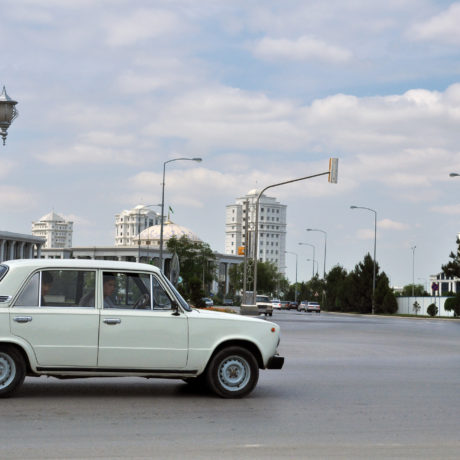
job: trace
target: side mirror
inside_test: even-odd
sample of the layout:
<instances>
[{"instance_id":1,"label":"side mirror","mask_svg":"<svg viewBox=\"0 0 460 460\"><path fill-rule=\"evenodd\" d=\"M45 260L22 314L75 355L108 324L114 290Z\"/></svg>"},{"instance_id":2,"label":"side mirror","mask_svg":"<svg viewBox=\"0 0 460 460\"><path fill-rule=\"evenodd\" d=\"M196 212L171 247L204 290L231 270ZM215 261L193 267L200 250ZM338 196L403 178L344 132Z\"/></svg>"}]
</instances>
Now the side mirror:
<instances>
[{"instance_id":1,"label":"side mirror","mask_svg":"<svg viewBox=\"0 0 460 460\"><path fill-rule=\"evenodd\" d=\"M172 303L172 308L173 312L172 315L175 316L180 316L179 307L178 303L174 300Z\"/></svg>"}]
</instances>

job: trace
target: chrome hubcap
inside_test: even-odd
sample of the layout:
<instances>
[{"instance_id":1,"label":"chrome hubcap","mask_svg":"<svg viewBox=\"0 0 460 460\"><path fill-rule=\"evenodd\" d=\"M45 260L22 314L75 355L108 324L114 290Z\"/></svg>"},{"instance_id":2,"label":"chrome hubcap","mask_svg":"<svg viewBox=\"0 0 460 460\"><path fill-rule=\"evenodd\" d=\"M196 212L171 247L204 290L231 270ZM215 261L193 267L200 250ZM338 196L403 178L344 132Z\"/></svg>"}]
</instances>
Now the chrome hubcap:
<instances>
[{"instance_id":1,"label":"chrome hubcap","mask_svg":"<svg viewBox=\"0 0 460 460\"><path fill-rule=\"evenodd\" d=\"M220 383L227 391L237 391L245 387L249 381L251 372L248 362L240 356L230 356L221 363L218 370L218 375Z\"/></svg>"},{"instance_id":2,"label":"chrome hubcap","mask_svg":"<svg viewBox=\"0 0 460 460\"><path fill-rule=\"evenodd\" d=\"M15 364L13 360L9 355L0 352L0 389L7 387L13 380L15 375Z\"/></svg>"}]
</instances>

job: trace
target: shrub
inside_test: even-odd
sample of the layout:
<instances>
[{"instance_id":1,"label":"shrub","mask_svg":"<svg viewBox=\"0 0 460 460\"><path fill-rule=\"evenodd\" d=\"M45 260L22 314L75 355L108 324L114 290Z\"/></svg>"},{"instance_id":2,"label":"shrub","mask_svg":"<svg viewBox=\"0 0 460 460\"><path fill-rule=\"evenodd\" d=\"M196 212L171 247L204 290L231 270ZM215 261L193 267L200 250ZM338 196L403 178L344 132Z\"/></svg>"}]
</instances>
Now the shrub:
<instances>
[{"instance_id":1,"label":"shrub","mask_svg":"<svg viewBox=\"0 0 460 460\"><path fill-rule=\"evenodd\" d=\"M433 303L427 307L427 313L432 317L436 316L438 313L438 307Z\"/></svg>"},{"instance_id":2,"label":"shrub","mask_svg":"<svg viewBox=\"0 0 460 460\"><path fill-rule=\"evenodd\" d=\"M460 316L460 293L458 293L455 297L447 298L444 305L444 309L447 311L453 311L455 316Z\"/></svg>"}]
</instances>

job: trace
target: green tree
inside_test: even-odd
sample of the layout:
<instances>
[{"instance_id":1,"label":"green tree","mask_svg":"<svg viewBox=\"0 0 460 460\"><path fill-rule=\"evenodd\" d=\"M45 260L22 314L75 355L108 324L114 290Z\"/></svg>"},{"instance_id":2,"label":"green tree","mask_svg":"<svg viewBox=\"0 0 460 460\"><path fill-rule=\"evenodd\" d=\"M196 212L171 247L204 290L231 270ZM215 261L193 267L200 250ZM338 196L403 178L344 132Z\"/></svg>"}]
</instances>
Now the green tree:
<instances>
[{"instance_id":1,"label":"green tree","mask_svg":"<svg viewBox=\"0 0 460 460\"><path fill-rule=\"evenodd\" d=\"M460 240L458 237L456 241L456 242L458 246L457 251L457 255L452 252L450 253L449 257L451 260L446 264L442 266L442 271L443 269L444 274L450 277L455 277L460 278Z\"/></svg>"},{"instance_id":2,"label":"green tree","mask_svg":"<svg viewBox=\"0 0 460 460\"><path fill-rule=\"evenodd\" d=\"M173 237L167 241L167 247L170 252L174 252L178 254L180 265L180 274L182 281L178 287L179 291L187 298L191 299L192 291L196 293L196 281L200 282L202 291L209 290L210 283L215 279L216 265L216 257L208 244L203 242L190 240L187 236L183 236L179 238Z\"/></svg>"},{"instance_id":3,"label":"green tree","mask_svg":"<svg viewBox=\"0 0 460 460\"><path fill-rule=\"evenodd\" d=\"M427 294L423 286L424 285L416 284L409 284L404 286L400 295L401 296L406 297L410 297L413 295L412 292L414 292L414 297L421 297L427 295Z\"/></svg>"},{"instance_id":4,"label":"green tree","mask_svg":"<svg viewBox=\"0 0 460 460\"><path fill-rule=\"evenodd\" d=\"M347 271L342 267L340 265L336 265L330 270L326 276L326 296L328 305L332 307L338 307L340 303L339 299L341 295L343 295L342 291L343 285L348 275Z\"/></svg>"},{"instance_id":5,"label":"green tree","mask_svg":"<svg viewBox=\"0 0 460 460\"><path fill-rule=\"evenodd\" d=\"M460 293L456 293L458 294L454 297L447 298L444 305L444 309L447 311L453 311L455 316L460 316Z\"/></svg>"}]
</instances>

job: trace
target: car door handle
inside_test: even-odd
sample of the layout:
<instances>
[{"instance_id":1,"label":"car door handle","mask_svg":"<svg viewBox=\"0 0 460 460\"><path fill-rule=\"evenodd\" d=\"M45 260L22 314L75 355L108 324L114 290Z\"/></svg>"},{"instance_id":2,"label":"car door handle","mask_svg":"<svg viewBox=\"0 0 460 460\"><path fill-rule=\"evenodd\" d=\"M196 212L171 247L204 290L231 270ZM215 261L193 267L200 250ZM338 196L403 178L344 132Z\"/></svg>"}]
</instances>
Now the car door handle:
<instances>
[{"instance_id":1,"label":"car door handle","mask_svg":"<svg viewBox=\"0 0 460 460\"><path fill-rule=\"evenodd\" d=\"M20 323L25 323L33 321L31 316L17 316L13 318L14 321Z\"/></svg>"},{"instance_id":2,"label":"car door handle","mask_svg":"<svg viewBox=\"0 0 460 460\"><path fill-rule=\"evenodd\" d=\"M122 323L120 318L107 318L103 320L103 322L110 325L114 325Z\"/></svg>"}]
</instances>

